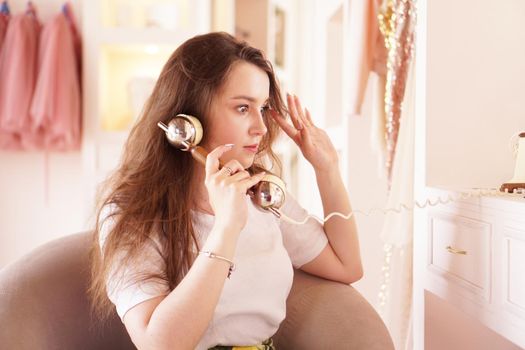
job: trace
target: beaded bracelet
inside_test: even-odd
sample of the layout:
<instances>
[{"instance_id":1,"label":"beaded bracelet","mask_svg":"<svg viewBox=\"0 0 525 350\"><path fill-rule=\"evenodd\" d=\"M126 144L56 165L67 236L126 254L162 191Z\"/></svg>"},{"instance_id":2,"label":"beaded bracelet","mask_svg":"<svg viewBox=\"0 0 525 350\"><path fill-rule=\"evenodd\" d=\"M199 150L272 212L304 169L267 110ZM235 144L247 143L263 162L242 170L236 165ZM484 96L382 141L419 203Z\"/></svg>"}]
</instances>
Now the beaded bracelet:
<instances>
[{"instance_id":1,"label":"beaded bracelet","mask_svg":"<svg viewBox=\"0 0 525 350\"><path fill-rule=\"evenodd\" d=\"M230 279L231 274L235 269L235 264L230 260L222 256L216 254L210 251L199 251L199 254L201 254L205 255L210 258L215 258L229 263L230 265L228 273L227 278Z\"/></svg>"}]
</instances>

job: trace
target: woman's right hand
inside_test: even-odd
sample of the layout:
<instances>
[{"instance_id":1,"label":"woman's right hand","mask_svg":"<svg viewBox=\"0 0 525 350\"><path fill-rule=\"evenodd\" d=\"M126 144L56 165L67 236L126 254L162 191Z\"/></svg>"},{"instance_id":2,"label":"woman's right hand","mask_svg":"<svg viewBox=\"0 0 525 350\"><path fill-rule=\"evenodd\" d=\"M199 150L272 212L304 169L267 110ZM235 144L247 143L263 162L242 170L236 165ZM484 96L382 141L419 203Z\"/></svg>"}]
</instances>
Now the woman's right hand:
<instances>
[{"instance_id":1,"label":"woman's right hand","mask_svg":"<svg viewBox=\"0 0 525 350\"><path fill-rule=\"evenodd\" d=\"M231 149L233 145L223 145L216 148L208 154L206 161L206 172L205 185L207 189L210 204L215 214L215 225L236 232L240 232L246 224L248 209L246 203L246 198L248 189L258 183L264 177L264 172L251 176L243 167L240 162L234 159L229 161L221 168L219 160L222 155Z\"/></svg>"}]
</instances>

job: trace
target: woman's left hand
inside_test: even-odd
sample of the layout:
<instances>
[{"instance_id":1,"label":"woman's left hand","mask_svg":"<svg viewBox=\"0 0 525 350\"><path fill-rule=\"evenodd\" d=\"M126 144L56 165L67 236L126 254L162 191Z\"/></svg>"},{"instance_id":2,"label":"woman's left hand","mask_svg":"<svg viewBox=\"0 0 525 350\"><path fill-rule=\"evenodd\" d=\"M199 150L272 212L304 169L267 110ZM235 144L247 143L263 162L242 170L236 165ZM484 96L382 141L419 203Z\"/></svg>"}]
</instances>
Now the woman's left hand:
<instances>
[{"instance_id":1,"label":"woman's left hand","mask_svg":"<svg viewBox=\"0 0 525 350\"><path fill-rule=\"evenodd\" d=\"M273 118L284 131L299 147L303 155L312 165L316 172L321 172L328 171L338 166L338 154L329 137L324 130L315 126L307 109L303 109L298 97L287 94L287 102L289 112L293 125L289 124L284 117L275 111L271 110L270 113Z\"/></svg>"}]
</instances>

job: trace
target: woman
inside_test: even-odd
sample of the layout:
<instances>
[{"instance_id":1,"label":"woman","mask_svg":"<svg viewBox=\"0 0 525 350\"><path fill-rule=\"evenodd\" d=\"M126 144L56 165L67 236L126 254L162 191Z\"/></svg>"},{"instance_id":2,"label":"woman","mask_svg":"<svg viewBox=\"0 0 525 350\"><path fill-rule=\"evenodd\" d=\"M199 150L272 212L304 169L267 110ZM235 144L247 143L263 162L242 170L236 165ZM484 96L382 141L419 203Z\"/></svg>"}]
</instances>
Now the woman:
<instances>
[{"instance_id":1,"label":"woman","mask_svg":"<svg viewBox=\"0 0 525 350\"><path fill-rule=\"evenodd\" d=\"M350 284L362 276L358 239L354 220L332 219L323 226L311 219L304 225L293 225L281 222L273 214L256 209L245 192L262 178L264 172L255 172L274 158L271 146L281 128L294 140L315 170L325 212L351 210L339 171L337 154L326 133L314 126L308 111L303 111L298 98L287 95L287 103L293 126L284 119L285 107L271 66L260 51L224 33L212 33L192 38L180 46L168 60L146 105L142 116L131 131L121 163L105 187L106 193L102 198L92 252L93 262L91 291L95 307L101 315L113 312L113 303L135 345L140 349L205 349L223 346L258 346L263 349L273 349L271 338L285 316L287 296L291 287L294 267L319 276ZM205 167L193 160L190 154L173 148L157 125L159 121L167 123L179 112L198 117L203 125L204 135L201 145L209 151ZM281 211L301 220L307 212L288 194Z\"/></svg>"}]
</instances>

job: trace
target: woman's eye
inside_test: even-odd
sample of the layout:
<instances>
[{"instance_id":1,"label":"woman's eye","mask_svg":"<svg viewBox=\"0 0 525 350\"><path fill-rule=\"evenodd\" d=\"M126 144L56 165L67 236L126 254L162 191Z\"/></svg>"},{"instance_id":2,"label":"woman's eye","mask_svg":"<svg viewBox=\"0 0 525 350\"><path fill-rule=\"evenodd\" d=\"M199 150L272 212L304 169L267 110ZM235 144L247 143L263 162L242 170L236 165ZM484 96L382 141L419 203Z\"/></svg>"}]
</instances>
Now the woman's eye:
<instances>
[{"instance_id":1,"label":"woman's eye","mask_svg":"<svg viewBox=\"0 0 525 350\"><path fill-rule=\"evenodd\" d=\"M249 106L247 105L242 105L237 107L238 112L245 114L249 112ZM269 109L269 106L264 106L260 108L260 113L264 115Z\"/></svg>"},{"instance_id":2,"label":"woman's eye","mask_svg":"<svg viewBox=\"0 0 525 350\"><path fill-rule=\"evenodd\" d=\"M262 115L263 114L264 115L270 108L269 106L263 106L260 111Z\"/></svg>"},{"instance_id":3,"label":"woman's eye","mask_svg":"<svg viewBox=\"0 0 525 350\"><path fill-rule=\"evenodd\" d=\"M240 105L237 109L240 113L244 113L243 114L248 112L248 107L247 105L243 105L241 107Z\"/></svg>"}]
</instances>

